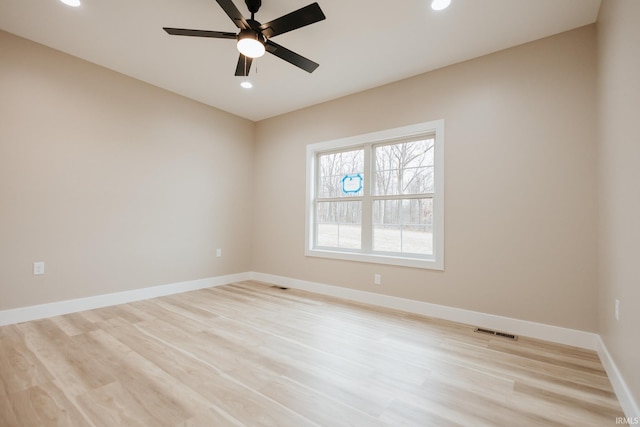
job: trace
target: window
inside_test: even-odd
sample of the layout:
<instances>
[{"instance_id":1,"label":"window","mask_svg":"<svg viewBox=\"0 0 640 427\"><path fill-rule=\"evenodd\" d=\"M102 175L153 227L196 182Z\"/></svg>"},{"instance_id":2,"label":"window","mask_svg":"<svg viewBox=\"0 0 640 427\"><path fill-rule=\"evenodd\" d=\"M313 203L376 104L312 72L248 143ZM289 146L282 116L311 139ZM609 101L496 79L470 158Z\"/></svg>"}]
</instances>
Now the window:
<instances>
[{"instance_id":1,"label":"window","mask_svg":"<svg viewBox=\"0 0 640 427\"><path fill-rule=\"evenodd\" d=\"M309 145L307 149L307 208L306 255L443 270L444 214L443 197L444 181L444 159L443 154L444 122L440 120L370 134Z\"/></svg>"}]
</instances>

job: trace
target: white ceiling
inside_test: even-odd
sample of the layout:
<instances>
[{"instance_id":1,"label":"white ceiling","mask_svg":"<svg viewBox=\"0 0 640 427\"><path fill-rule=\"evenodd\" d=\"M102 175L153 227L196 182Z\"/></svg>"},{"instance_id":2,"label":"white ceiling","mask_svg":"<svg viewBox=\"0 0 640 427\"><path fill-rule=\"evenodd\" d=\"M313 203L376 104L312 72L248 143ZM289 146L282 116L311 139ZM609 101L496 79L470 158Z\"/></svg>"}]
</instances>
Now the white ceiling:
<instances>
[{"instance_id":1,"label":"white ceiling","mask_svg":"<svg viewBox=\"0 0 640 427\"><path fill-rule=\"evenodd\" d=\"M328 19L276 37L274 41L320 64L311 75L268 53L254 61L250 77L255 86L249 90L240 88L241 77L234 76L238 55L234 40L169 36L162 30L162 26L236 32L236 27L214 0L82 0L82 7L71 8L55 0L0 0L0 29L4 30L223 110L256 121L371 88L595 22L601 0L454 0L448 9L436 13L429 6L430 0L317 0ZM263 0L263 4L255 19L261 22L267 22L313 2L313 0ZM246 18L249 14L243 0L233 1Z\"/></svg>"}]
</instances>

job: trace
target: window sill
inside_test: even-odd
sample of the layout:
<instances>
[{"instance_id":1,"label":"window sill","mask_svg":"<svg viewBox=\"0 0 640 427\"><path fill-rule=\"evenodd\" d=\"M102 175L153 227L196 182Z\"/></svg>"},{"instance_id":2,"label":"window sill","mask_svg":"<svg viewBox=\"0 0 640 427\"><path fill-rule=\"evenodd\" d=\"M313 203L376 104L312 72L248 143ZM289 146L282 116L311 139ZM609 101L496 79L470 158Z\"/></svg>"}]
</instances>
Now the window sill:
<instances>
[{"instance_id":1,"label":"window sill","mask_svg":"<svg viewBox=\"0 0 640 427\"><path fill-rule=\"evenodd\" d=\"M417 258L394 256L378 254L367 254L351 252L345 252L329 250L313 249L307 249L304 256L313 257L328 258L332 259L352 261L372 263L417 268L444 271L443 263L433 258Z\"/></svg>"}]
</instances>

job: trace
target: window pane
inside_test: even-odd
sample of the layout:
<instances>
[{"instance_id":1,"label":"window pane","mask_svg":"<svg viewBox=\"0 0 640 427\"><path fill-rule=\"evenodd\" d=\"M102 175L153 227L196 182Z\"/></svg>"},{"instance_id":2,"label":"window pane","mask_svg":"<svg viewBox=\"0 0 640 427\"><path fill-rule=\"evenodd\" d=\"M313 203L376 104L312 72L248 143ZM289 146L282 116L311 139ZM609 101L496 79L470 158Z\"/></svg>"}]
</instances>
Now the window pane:
<instances>
[{"instance_id":1,"label":"window pane","mask_svg":"<svg viewBox=\"0 0 640 427\"><path fill-rule=\"evenodd\" d=\"M316 246L321 247L326 247L356 249L361 249L361 229L362 203L359 201L347 201L343 202L317 202L316 219L317 233Z\"/></svg>"},{"instance_id":2,"label":"window pane","mask_svg":"<svg viewBox=\"0 0 640 427\"><path fill-rule=\"evenodd\" d=\"M331 197L339 197L362 196L362 189L364 165L364 149L334 153L320 154L318 165L319 170L318 189L318 197L322 198Z\"/></svg>"},{"instance_id":3,"label":"window pane","mask_svg":"<svg viewBox=\"0 0 640 427\"><path fill-rule=\"evenodd\" d=\"M373 251L392 252L410 254L433 255L433 202L431 198L422 198L420 199L390 200L375 200L373 206Z\"/></svg>"},{"instance_id":4,"label":"window pane","mask_svg":"<svg viewBox=\"0 0 640 427\"><path fill-rule=\"evenodd\" d=\"M387 145L374 146L375 165L374 195L396 195L430 193L434 192L434 138Z\"/></svg>"}]
</instances>

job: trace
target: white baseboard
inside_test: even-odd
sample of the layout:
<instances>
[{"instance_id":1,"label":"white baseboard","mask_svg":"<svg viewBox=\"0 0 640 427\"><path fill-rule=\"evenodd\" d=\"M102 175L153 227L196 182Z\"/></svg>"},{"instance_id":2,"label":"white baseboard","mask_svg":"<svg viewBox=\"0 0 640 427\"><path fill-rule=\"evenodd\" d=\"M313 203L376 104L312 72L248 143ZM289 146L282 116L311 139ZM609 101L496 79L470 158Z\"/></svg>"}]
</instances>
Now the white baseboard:
<instances>
[{"instance_id":1,"label":"white baseboard","mask_svg":"<svg viewBox=\"0 0 640 427\"><path fill-rule=\"evenodd\" d=\"M223 285L246 280L251 276L248 272L209 278L156 286L120 292L51 303L0 311L0 326L34 320L109 306L174 294Z\"/></svg>"},{"instance_id":2,"label":"white baseboard","mask_svg":"<svg viewBox=\"0 0 640 427\"><path fill-rule=\"evenodd\" d=\"M598 334L522 320L510 318L456 308L369 292L312 282L256 272L250 272L250 279L285 287L298 289L321 294L413 313L477 326L562 344L574 346L591 350L598 350Z\"/></svg>"},{"instance_id":3,"label":"white baseboard","mask_svg":"<svg viewBox=\"0 0 640 427\"><path fill-rule=\"evenodd\" d=\"M626 417L634 419L640 419L640 409L637 402L635 400L609 352L600 336L598 336L598 346L597 351L614 390L624 412Z\"/></svg>"}]
</instances>

